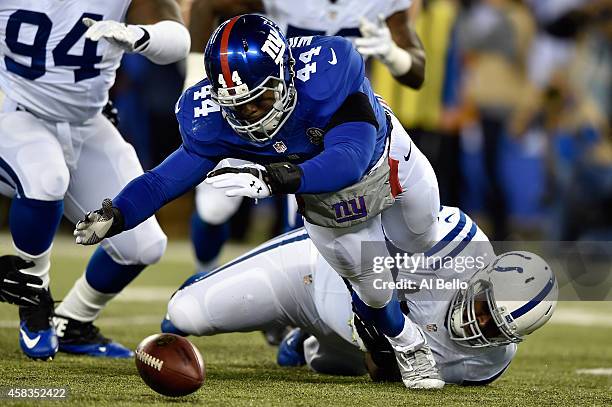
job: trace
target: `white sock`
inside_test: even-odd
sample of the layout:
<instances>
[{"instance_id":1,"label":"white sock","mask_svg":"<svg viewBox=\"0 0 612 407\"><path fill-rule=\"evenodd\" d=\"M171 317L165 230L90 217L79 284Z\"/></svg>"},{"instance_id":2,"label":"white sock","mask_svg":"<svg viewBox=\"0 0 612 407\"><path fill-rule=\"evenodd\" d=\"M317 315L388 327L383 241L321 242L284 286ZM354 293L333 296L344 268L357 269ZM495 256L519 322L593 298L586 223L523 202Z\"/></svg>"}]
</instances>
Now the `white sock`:
<instances>
[{"instance_id":1,"label":"white sock","mask_svg":"<svg viewBox=\"0 0 612 407\"><path fill-rule=\"evenodd\" d=\"M394 349L401 352L410 351L418 348L426 341L419 327L407 317L404 317L404 326L399 335L392 337L387 336L387 338Z\"/></svg>"},{"instance_id":2,"label":"white sock","mask_svg":"<svg viewBox=\"0 0 612 407\"><path fill-rule=\"evenodd\" d=\"M43 282L43 288L48 288L50 280L49 274L50 266L50 258L52 245L44 252L38 255L34 256L20 250L13 244L18 256L27 261L30 261L34 263L33 267L27 269L23 269L22 272L39 277Z\"/></svg>"},{"instance_id":3,"label":"white sock","mask_svg":"<svg viewBox=\"0 0 612 407\"><path fill-rule=\"evenodd\" d=\"M92 288L86 280L84 274L76 282L73 287L61 303L55 310L58 315L74 319L81 322L89 322L95 320L98 315L110 300L114 298L117 294L110 294L102 293Z\"/></svg>"}]
</instances>

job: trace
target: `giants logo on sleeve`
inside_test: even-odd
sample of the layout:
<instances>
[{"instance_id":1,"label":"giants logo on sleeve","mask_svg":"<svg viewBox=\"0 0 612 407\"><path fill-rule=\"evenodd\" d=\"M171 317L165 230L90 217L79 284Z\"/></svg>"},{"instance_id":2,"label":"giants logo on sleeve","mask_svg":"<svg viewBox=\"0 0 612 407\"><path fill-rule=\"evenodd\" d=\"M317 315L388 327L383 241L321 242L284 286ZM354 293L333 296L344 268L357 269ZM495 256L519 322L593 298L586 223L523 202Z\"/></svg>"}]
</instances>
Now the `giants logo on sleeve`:
<instances>
[{"instance_id":1,"label":"giants logo on sleeve","mask_svg":"<svg viewBox=\"0 0 612 407\"><path fill-rule=\"evenodd\" d=\"M263 46L262 47L262 51L268 54L274 61L278 65L281 63L284 52L285 52L286 46L279 34L276 30L271 30Z\"/></svg>"}]
</instances>

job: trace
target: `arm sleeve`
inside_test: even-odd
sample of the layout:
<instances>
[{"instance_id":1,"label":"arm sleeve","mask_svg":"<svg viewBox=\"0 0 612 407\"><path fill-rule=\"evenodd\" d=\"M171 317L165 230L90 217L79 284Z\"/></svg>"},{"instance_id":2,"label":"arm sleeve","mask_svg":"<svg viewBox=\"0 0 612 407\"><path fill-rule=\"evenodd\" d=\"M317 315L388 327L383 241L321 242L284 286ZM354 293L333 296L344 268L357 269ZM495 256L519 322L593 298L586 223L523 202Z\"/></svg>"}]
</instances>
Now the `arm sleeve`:
<instances>
[{"instance_id":1,"label":"arm sleeve","mask_svg":"<svg viewBox=\"0 0 612 407\"><path fill-rule=\"evenodd\" d=\"M113 205L119 209L124 217L124 230L130 230L147 219L168 202L176 198L198 184L205 178L207 173L213 169L216 163L212 160L193 153L181 146L158 166L133 180L113 199Z\"/></svg>"},{"instance_id":2,"label":"arm sleeve","mask_svg":"<svg viewBox=\"0 0 612 407\"><path fill-rule=\"evenodd\" d=\"M337 191L355 183L363 176L374 153L377 131L375 126L368 122L347 122L334 127L324 137L324 150L317 156L301 164L302 174L301 184L298 193L321 193Z\"/></svg>"}]
</instances>

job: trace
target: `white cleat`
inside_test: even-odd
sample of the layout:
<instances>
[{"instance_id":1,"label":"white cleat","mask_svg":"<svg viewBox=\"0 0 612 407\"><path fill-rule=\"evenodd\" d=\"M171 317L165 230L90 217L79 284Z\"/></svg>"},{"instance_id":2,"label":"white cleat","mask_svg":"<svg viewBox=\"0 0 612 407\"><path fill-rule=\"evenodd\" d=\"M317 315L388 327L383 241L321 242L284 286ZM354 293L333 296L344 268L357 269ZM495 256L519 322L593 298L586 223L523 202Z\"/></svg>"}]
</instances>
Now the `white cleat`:
<instances>
[{"instance_id":1,"label":"white cleat","mask_svg":"<svg viewBox=\"0 0 612 407\"><path fill-rule=\"evenodd\" d=\"M443 387L445 383L441 378L430 348L426 343L415 349L407 349L403 350L394 347L394 350L403 382L408 389L439 389Z\"/></svg>"}]
</instances>

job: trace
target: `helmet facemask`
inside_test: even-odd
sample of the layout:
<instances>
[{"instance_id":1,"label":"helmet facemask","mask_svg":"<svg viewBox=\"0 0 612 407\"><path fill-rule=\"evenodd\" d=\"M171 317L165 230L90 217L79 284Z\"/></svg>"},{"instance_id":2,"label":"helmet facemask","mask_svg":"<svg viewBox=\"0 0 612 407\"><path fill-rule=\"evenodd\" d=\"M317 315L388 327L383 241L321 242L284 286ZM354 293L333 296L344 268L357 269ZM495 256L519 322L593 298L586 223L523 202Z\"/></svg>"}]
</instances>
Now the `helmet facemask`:
<instances>
[{"instance_id":1,"label":"helmet facemask","mask_svg":"<svg viewBox=\"0 0 612 407\"><path fill-rule=\"evenodd\" d=\"M230 88L212 89L212 99L221 106L224 118L238 135L247 140L259 144L268 142L276 135L290 115L297 103L297 95L293 81L291 57L289 65L290 78L284 78L284 69L280 69L280 77L269 76L259 85L250 91L247 85L243 84ZM268 112L256 120L247 120L239 114L240 107L248 103L252 103L264 95L268 91L272 92L274 101Z\"/></svg>"},{"instance_id":2,"label":"helmet facemask","mask_svg":"<svg viewBox=\"0 0 612 407\"><path fill-rule=\"evenodd\" d=\"M476 348L499 346L521 342L524 338L516 333L507 320L510 316L505 307L498 307L494 297L492 283L480 278L473 278L466 289L458 291L453 298L447 318L447 328L451 339L461 346ZM488 316L488 320L482 327L479 321L479 317ZM479 272L473 277L481 277Z\"/></svg>"}]
</instances>

